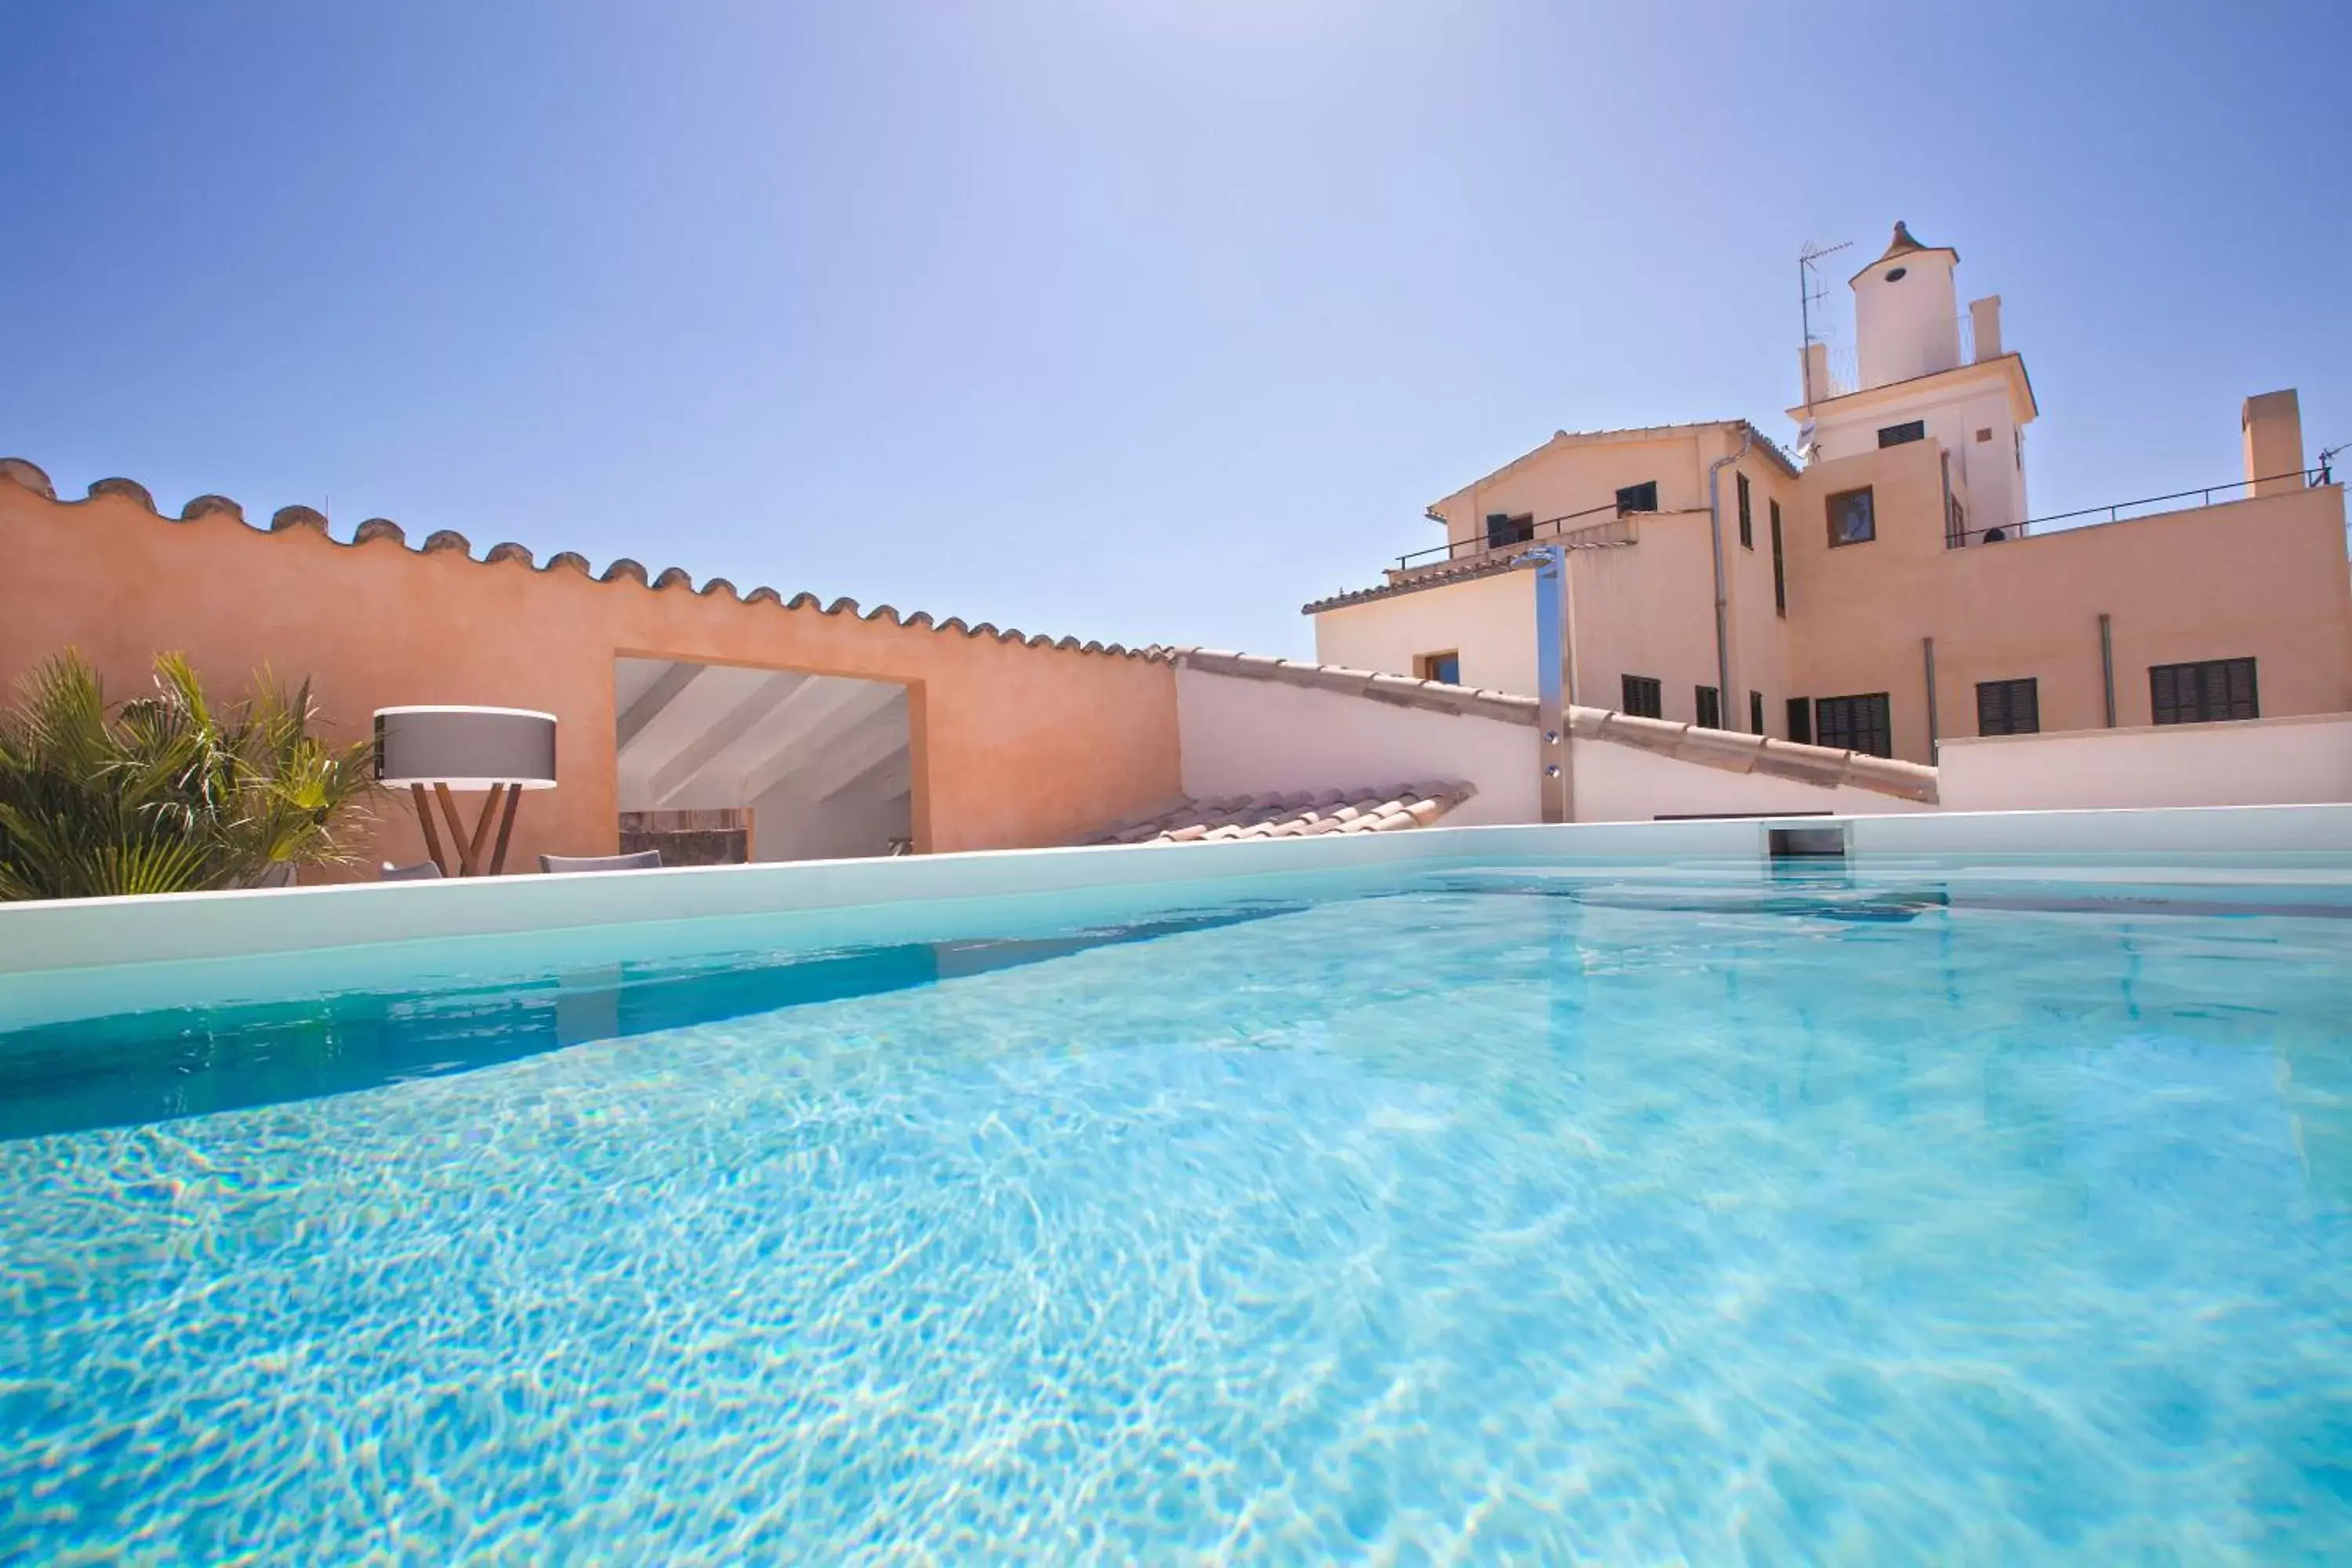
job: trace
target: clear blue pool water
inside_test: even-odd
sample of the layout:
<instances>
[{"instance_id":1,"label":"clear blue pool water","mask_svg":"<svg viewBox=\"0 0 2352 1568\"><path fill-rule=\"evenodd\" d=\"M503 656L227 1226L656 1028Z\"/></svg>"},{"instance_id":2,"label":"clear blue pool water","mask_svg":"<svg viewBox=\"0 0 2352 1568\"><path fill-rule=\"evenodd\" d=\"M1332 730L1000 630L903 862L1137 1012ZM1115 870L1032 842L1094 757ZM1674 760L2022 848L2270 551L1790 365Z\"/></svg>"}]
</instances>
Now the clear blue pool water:
<instances>
[{"instance_id":1,"label":"clear blue pool water","mask_svg":"<svg viewBox=\"0 0 2352 1568\"><path fill-rule=\"evenodd\" d=\"M1508 868L1428 874L1366 897L1284 891L1102 930L795 954L757 952L47 1026L0 1039L0 1561L803 1563L2294 1563L2352 1557L2352 902L2273 889L1760 880L1754 871L1570 877Z\"/></svg>"}]
</instances>

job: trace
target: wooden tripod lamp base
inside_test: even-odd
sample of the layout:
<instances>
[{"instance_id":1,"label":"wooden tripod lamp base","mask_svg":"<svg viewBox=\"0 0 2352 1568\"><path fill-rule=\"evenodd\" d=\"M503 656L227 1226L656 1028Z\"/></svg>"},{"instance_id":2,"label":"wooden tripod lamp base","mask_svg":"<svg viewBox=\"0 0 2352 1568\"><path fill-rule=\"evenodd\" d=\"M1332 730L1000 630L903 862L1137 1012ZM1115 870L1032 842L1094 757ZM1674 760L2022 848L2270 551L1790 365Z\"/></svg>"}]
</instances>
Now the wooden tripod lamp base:
<instances>
[{"instance_id":1,"label":"wooden tripod lamp base","mask_svg":"<svg viewBox=\"0 0 2352 1568\"><path fill-rule=\"evenodd\" d=\"M410 788L429 857L447 878L497 875L503 870L522 791L555 787L555 719L552 714L513 709L436 706L382 709L375 712L375 778L386 786ZM470 827L464 820L453 794L478 790L488 794ZM450 835L446 852L435 812L436 804Z\"/></svg>"}]
</instances>

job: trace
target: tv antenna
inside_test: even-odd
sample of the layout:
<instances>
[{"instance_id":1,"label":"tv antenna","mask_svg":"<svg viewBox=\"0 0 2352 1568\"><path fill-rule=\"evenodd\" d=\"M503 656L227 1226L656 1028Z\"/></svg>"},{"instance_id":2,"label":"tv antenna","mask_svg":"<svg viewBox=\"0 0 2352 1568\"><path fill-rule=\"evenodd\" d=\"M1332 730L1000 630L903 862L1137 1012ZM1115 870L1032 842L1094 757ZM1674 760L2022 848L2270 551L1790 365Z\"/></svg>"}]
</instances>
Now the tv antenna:
<instances>
[{"instance_id":1,"label":"tv antenna","mask_svg":"<svg viewBox=\"0 0 2352 1568\"><path fill-rule=\"evenodd\" d=\"M1816 264L1822 258L1851 247L1852 240L1826 246L1808 241L1800 251L1801 347L1801 353L1806 420L1800 435L1800 454L1809 458L1812 433L1811 411L1817 397L1810 350L1816 341L1811 323L1811 306L1827 297L1820 283Z\"/></svg>"}]
</instances>

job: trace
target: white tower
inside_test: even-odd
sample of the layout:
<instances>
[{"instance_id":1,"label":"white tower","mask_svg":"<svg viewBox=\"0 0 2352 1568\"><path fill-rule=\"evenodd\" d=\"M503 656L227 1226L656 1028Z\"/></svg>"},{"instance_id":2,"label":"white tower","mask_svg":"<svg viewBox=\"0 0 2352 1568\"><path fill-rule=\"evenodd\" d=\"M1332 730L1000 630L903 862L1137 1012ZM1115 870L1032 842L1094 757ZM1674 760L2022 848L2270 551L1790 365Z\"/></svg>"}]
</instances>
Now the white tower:
<instances>
[{"instance_id":1,"label":"white tower","mask_svg":"<svg viewBox=\"0 0 2352 1568\"><path fill-rule=\"evenodd\" d=\"M1851 279L1855 304L1858 390L1865 390L1957 368L1960 364L1958 315L1954 269L1959 257L1953 248L1923 247L1898 220L1888 250Z\"/></svg>"}]
</instances>

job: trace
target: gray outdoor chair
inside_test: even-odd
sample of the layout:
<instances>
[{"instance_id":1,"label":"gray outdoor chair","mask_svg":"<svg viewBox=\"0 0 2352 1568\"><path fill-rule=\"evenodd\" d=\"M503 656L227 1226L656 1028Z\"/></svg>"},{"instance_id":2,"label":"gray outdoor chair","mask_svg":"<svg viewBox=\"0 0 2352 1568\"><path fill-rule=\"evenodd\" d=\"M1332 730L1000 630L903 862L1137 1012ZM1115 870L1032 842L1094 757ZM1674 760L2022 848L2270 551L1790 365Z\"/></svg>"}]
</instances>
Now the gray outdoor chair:
<instances>
[{"instance_id":1,"label":"gray outdoor chair","mask_svg":"<svg viewBox=\"0 0 2352 1568\"><path fill-rule=\"evenodd\" d=\"M541 872L551 873L597 872L661 868L663 862L659 849L647 849L633 853L598 857L568 857L541 854L539 858Z\"/></svg>"},{"instance_id":2,"label":"gray outdoor chair","mask_svg":"<svg viewBox=\"0 0 2352 1568\"><path fill-rule=\"evenodd\" d=\"M396 866L388 862L383 865L379 879L383 881L395 881L441 879L444 874L437 863L428 860L405 866Z\"/></svg>"}]
</instances>

